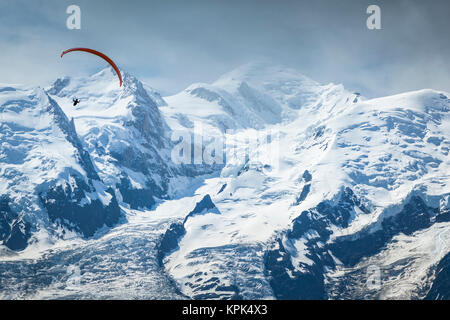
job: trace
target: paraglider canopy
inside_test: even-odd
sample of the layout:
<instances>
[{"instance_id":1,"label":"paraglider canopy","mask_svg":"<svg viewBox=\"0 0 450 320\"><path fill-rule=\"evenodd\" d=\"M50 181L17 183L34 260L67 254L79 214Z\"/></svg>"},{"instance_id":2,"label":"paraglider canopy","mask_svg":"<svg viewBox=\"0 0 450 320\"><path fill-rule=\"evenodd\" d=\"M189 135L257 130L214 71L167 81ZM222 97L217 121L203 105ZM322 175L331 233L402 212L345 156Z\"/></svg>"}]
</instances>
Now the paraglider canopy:
<instances>
[{"instance_id":1,"label":"paraglider canopy","mask_svg":"<svg viewBox=\"0 0 450 320\"><path fill-rule=\"evenodd\" d=\"M98 56L102 58L110 64L115 71L118 77L120 82L120 86L122 86L122 78L119 70L115 63L107 56L104 54L98 51L92 49L86 48L72 48L62 52L61 57L61 58L66 54L73 51L81 51L90 53Z\"/></svg>"}]
</instances>

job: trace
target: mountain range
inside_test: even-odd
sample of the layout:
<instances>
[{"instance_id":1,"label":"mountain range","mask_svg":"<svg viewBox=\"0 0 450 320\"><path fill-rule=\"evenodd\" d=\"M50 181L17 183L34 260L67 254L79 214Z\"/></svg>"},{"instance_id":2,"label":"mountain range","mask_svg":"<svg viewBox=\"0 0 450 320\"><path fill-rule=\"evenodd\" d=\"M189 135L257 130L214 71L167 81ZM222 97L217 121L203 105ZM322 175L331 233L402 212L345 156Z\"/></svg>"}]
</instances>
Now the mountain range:
<instances>
[{"instance_id":1,"label":"mountain range","mask_svg":"<svg viewBox=\"0 0 450 320\"><path fill-rule=\"evenodd\" d=\"M429 89L372 99L335 84L321 84L292 69L265 63L251 63L231 71L212 83L197 83L174 95L165 97L130 74L122 72L124 87L117 86L114 72L108 68L85 78L63 77L45 89L0 83L0 298L29 298L268 299L449 299L450 245L450 94ZM81 102L73 107L72 100L76 96Z\"/></svg>"}]
</instances>

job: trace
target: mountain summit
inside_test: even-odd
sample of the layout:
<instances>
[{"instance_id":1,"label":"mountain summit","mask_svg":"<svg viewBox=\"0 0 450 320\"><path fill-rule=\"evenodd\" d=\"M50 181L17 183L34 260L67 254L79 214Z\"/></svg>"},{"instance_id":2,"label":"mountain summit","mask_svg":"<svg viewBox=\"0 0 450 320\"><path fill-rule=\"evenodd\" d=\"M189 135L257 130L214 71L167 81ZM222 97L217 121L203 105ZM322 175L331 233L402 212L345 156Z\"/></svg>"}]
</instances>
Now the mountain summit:
<instances>
[{"instance_id":1,"label":"mountain summit","mask_svg":"<svg viewBox=\"0 0 450 320\"><path fill-rule=\"evenodd\" d=\"M165 115L170 126L179 129L188 128L196 122L202 123L213 129L218 129L224 132L228 129L261 129L269 125L290 122L298 117L298 110L311 108L326 105L338 106L343 105L349 101L354 102L360 99L359 95L348 92L340 85L322 85L308 78L295 70L265 63L249 63L225 74L212 84L197 83L190 86L183 91L173 96L165 97L168 105L161 109Z\"/></svg>"}]
</instances>

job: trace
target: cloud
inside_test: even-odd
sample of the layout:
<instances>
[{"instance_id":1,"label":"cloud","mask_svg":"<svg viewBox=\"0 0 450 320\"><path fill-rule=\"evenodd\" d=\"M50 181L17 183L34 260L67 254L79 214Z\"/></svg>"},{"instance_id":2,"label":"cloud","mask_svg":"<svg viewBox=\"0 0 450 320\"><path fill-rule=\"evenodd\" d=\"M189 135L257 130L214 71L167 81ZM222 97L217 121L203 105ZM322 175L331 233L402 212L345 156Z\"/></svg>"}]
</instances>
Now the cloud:
<instances>
[{"instance_id":1,"label":"cloud","mask_svg":"<svg viewBox=\"0 0 450 320\"><path fill-rule=\"evenodd\" d=\"M132 73L167 94L178 92L194 82L212 82L222 74L242 64L262 58L297 69L316 81L342 83L351 90L359 91L367 96L379 96L428 87L449 91L449 67L450 45L447 34L450 24L447 17L450 7L449 1L434 0L432 4L424 0L375 1L382 8L382 30L371 31L366 28L366 9L373 1L290 0L272 1L261 0L229 1L210 0L170 1L90 1L82 0L76 1L82 12L82 30L67 30L65 23L67 16L65 10L73 1L18 1L1 1L0 14L0 41L2 48L0 63L0 82L17 82L44 85L65 74L75 75L90 74L103 67L104 63L92 57L72 55L60 60L59 55L62 50L77 46L91 47L103 51L115 59L120 67Z\"/></svg>"}]
</instances>

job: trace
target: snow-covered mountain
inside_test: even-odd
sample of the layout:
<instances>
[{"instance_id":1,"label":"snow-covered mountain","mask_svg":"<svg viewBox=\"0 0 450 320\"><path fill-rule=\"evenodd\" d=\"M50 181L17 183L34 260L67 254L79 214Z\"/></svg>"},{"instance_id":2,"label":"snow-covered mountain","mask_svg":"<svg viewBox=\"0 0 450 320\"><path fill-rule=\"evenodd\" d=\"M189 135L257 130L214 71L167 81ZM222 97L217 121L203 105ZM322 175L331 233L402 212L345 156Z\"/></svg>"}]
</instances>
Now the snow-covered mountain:
<instances>
[{"instance_id":1,"label":"snow-covered mountain","mask_svg":"<svg viewBox=\"0 0 450 320\"><path fill-rule=\"evenodd\" d=\"M66 114L73 119L86 149L89 153L100 177L106 184L114 189L119 200L133 208L151 208L160 199L169 198L177 189L177 183L170 183L172 178L180 182L185 177L209 172L208 168L190 168L174 165L170 158L173 144L170 138L170 130L158 108L166 103L158 93L127 73L123 74L124 88L118 87L114 81L116 77L112 69L107 68L88 78L70 78L58 79L47 91L52 98L59 103ZM75 97L81 100L80 104L73 106L72 100Z\"/></svg>"},{"instance_id":2,"label":"snow-covered mountain","mask_svg":"<svg viewBox=\"0 0 450 320\"><path fill-rule=\"evenodd\" d=\"M161 98L157 91L123 72L124 88L118 88L112 70L106 69L88 78L76 79L70 78L58 79L37 101L48 101L73 120L69 124L80 157L62 163L86 176L91 172L94 190L108 190L126 214L127 222L91 239L59 242L52 250L39 253L29 250L0 258L0 272L20 267L21 273L7 272L8 276L0 281L0 287L18 288L16 292L5 293L2 297L122 297L176 298L251 299L393 299L448 299L450 288L448 281L450 236L450 100L449 93L425 90L368 100L335 84L321 85L294 70L258 63L243 66L223 76L211 84L195 84L173 96ZM192 151L196 148L198 128L202 126L203 150L209 148L217 137L233 142L237 157L230 157L227 149L224 164L180 164L173 161L172 152L181 142L172 139L172 133L182 131L194 136ZM9 110L7 100L23 107L34 102L27 90L20 91L24 98L16 99L17 89L0 89L0 108ZM28 146L28 154L38 154L36 141L16 128L8 131L16 146ZM65 292L66 268L75 264L80 270L81 283L69 293ZM3 196L0 208L3 217L2 230L11 230L11 211L22 217ZM24 288L25 279L21 276L38 263L43 273ZM40 217L52 216L37 192L28 202L39 207ZM33 175L50 173L32 167L19 170L35 181L40 180ZM40 123L33 114L28 126L41 135ZM0 179L1 194L12 194L13 186ZM97 291L96 283L107 283L107 292ZM249 147L248 137L265 137ZM100 268L95 257L100 251L104 259ZM83 260L79 263L74 247L83 252ZM45 132L45 137L62 136L57 132ZM71 154L59 147L57 151L66 157ZM74 107L71 100L78 97L82 102ZM145 285L136 283L136 277L146 280ZM46 276L55 280L49 285ZM56 261L63 261L56 269ZM14 111L5 111L4 117ZM0 174L6 176L3 166ZM29 216L38 216L31 210Z\"/></svg>"},{"instance_id":3,"label":"snow-covered mountain","mask_svg":"<svg viewBox=\"0 0 450 320\"><path fill-rule=\"evenodd\" d=\"M112 226L119 221L120 210L113 190L107 187L98 176L88 153L83 147L75 130L74 123L69 121L57 103L46 94L44 90L39 88L33 89L20 87L2 86L0 90L0 184L1 207L0 224L0 238L7 247L14 250L24 249L28 244L49 241L52 237L65 232L62 226L88 237L92 236L97 230L105 225Z\"/></svg>"},{"instance_id":4,"label":"snow-covered mountain","mask_svg":"<svg viewBox=\"0 0 450 320\"><path fill-rule=\"evenodd\" d=\"M280 160L278 168L261 161L261 157L227 165L219 178L207 180L204 187L196 192L210 196L211 203L201 215L190 217L180 225L175 250L168 253L164 261L166 267L188 295L198 298L227 298L239 296L245 298L321 299L326 298L421 298L432 281L432 276L425 276L448 252L448 237L441 241L433 238L435 232L444 233L449 231L450 172L449 168L450 102L447 95L429 89L386 98L340 104L324 110L324 104L311 104L300 109L298 118L290 123L270 129L279 131ZM380 280L384 283L383 290L369 291L366 286L367 268L373 265L384 270ZM397 271L406 260L409 268ZM423 243L423 247L415 248L412 244Z\"/></svg>"},{"instance_id":5,"label":"snow-covered mountain","mask_svg":"<svg viewBox=\"0 0 450 320\"><path fill-rule=\"evenodd\" d=\"M321 85L314 81L291 69L276 66L263 62L257 62L242 66L224 75L212 84L198 83L173 96L164 98L168 105L161 108L170 127L176 130L192 128L196 122L202 124L207 130L220 131L248 128L261 129L268 125L291 121L297 117L295 110L313 105L328 104L336 104L343 100L358 100L359 94L347 93L341 85Z\"/></svg>"},{"instance_id":6,"label":"snow-covered mountain","mask_svg":"<svg viewBox=\"0 0 450 320\"><path fill-rule=\"evenodd\" d=\"M167 151L169 147L169 140L167 136L167 129L155 102L137 79L127 74L123 74L124 84L123 88L118 87L112 70L105 69L100 72L88 78L75 79L71 78L58 79L47 91L61 106L64 111L69 117L74 119L78 132L96 167L101 178L109 185L118 190L117 194L120 201L130 204L132 208L145 207L151 207L155 202L154 197L163 195L167 190L167 185L171 170L166 165ZM81 102L73 107L72 100L76 96Z\"/></svg>"}]
</instances>

